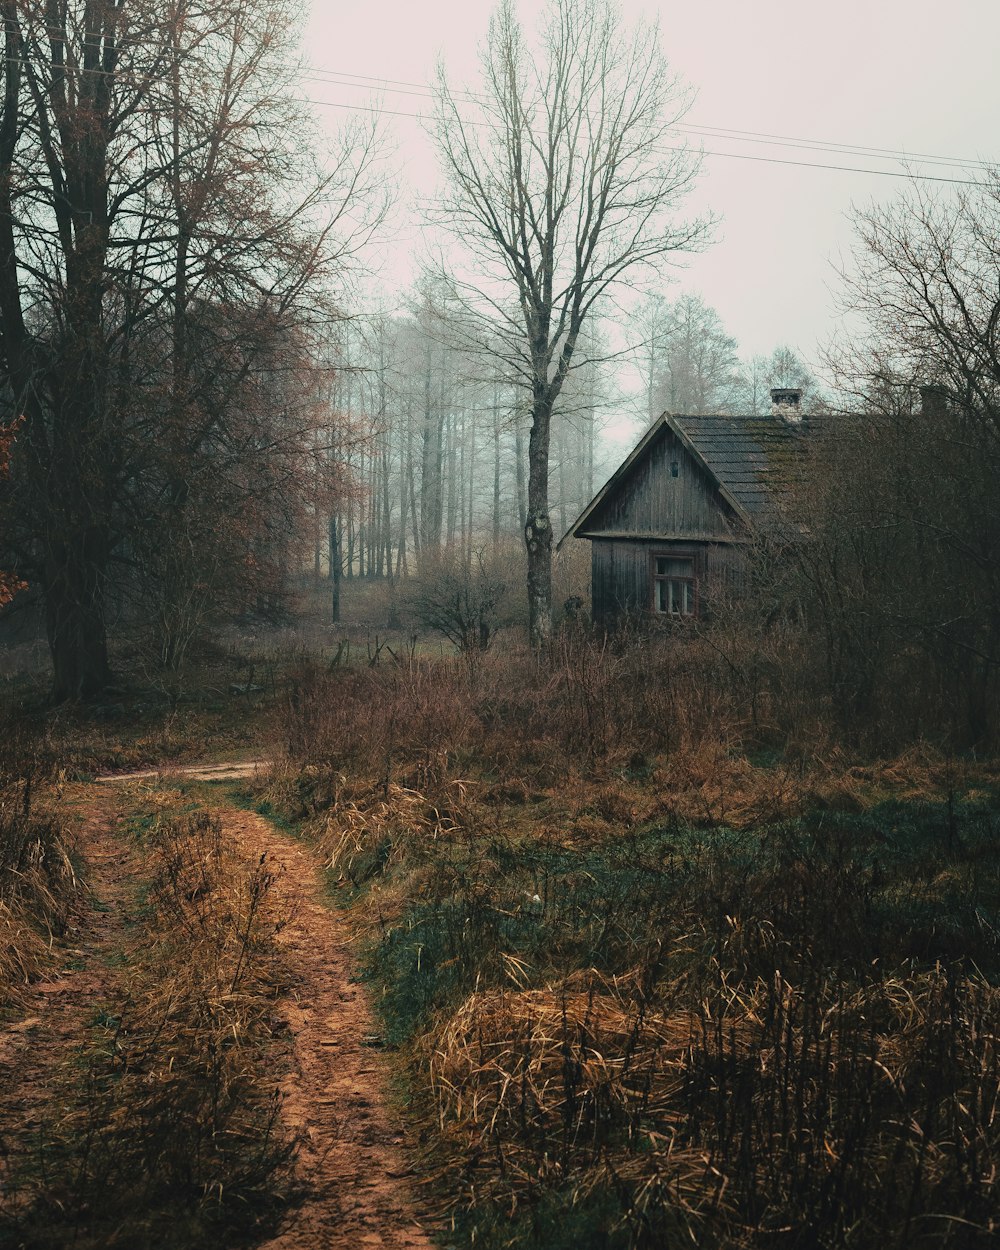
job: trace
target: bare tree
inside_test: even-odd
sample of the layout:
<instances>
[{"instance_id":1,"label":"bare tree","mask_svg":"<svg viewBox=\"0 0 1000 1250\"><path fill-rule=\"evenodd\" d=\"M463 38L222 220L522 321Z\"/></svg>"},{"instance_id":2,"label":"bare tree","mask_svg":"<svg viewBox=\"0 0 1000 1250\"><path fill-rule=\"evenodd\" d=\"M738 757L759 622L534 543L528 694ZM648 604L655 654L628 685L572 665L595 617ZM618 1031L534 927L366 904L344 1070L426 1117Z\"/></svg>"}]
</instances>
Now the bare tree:
<instances>
[{"instance_id":1,"label":"bare tree","mask_svg":"<svg viewBox=\"0 0 1000 1250\"><path fill-rule=\"evenodd\" d=\"M801 391L801 405L804 410L811 410L822 401L816 380L805 364L788 345L778 345L769 356L755 355L742 368L739 389L739 405L742 410L759 415L765 414L771 410L770 389L792 387Z\"/></svg>"},{"instance_id":2,"label":"bare tree","mask_svg":"<svg viewBox=\"0 0 1000 1250\"><path fill-rule=\"evenodd\" d=\"M617 283L639 270L656 268L705 241L709 226L703 219L679 224L674 213L699 171L699 158L680 145L672 128L687 110L690 95L667 70L657 27L640 26L627 34L619 8L609 0L550 0L542 19L537 55L530 49L511 0L503 0L492 19L482 58L482 88L474 99L452 89L442 68L438 76L435 137L449 184L441 206L441 221L467 246L470 265L454 276L455 288L503 340L529 400L527 512L524 525L530 634L536 646L545 641L551 626L552 525L549 513L549 456L552 413L575 357L582 328L596 303Z\"/></svg>"},{"instance_id":3,"label":"bare tree","mask_svg":"<svg viewBox=\"0 0 1000 1250\"><path fill-rule=\"evenodd\" d=\"M828 360L851 416L828 421L833 463L825 469L825 505L810 524L811 540L801 553L812 562L811 581L844 662L845 686L872 690L890 706L906 694L921 732L950 732L972 744L998 733L996 710L1000 688L1000 407L1000 173L993 171L981 186L950 195L929 195L916 184L892 203L857 214L858 243L845 282L843 305L864 326Z\"/></svg>"},{"instance_id":4,"label":"bare tree","mask_svg":"<svg viewBox=\"0 0 1000 1250\"><path fill-rule=\"evenodd\" d=\"M697 294L687 293L664 307L662 314L661 343L653 375L656 416L664 410L695 415L734 411L740 380L736 340L727 334L718 313Z\"/></svg>"},{"instance_id":5,"label":"bare tree","mask_svg":"<svg viewBox=\"0 0 1000 1250\"><path fill-rule=\"evenodd\" d=\"M294 18L294 0L3 0L4 57L0 111L0 369L8 403L26 419L14 462L16 508L3 540L18 543L21 566L43 595L56 699L97 697L110 680L105 606L116 567L136 558L136 526L167 541L186 538L197 487L219 473L218 450L263 451L261 436L236 419L258 374L275 369L277 343L295 344L299 360L322 281L344 258L343 236L358 239L353 213L366 156L327 175L308 165L302 117L291 103L286 37ZM185 595L191 588L183 540L169 571Z\"/></svg>"}]
</instances>

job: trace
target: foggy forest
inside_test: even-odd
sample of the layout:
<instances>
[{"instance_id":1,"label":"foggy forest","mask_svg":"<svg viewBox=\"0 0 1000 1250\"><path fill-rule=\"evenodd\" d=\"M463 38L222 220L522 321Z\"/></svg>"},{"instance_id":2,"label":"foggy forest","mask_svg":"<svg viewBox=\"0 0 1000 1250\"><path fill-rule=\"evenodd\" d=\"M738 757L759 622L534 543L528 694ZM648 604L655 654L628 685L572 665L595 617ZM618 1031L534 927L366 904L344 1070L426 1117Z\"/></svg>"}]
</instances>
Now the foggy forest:
<instances>
[{"instance_id":1,"label":"foggy forest","mask_svg":"<svg viewBox=\"0 0 1000 1250\"><path fill-rule=\"evenodd\" d=\"M25 1250L424 1247L448 1250L988 1250L1000 1235L1000 164L940 155L940 140L810 139L804 87L774 134L744 97L736 131L702 125L678 9L623 0L500 0L475 12L482 38L456 54L464 18L434 0L421 22L440 54L406 78L388 58L411 10L390 5L373 37L387 55L379 78L348 14L292 0L4 0L0 152L0 1245ZM702 259L743 245L751 196L725 196L712 169L758 160L780 234L754 319L697 282ZM826 256L830 333L813 343L795 278L797 247ZM857 177L837 229L786 188ZM811 42L802 82L826 64Z\"/></svg>"}]
</instances>

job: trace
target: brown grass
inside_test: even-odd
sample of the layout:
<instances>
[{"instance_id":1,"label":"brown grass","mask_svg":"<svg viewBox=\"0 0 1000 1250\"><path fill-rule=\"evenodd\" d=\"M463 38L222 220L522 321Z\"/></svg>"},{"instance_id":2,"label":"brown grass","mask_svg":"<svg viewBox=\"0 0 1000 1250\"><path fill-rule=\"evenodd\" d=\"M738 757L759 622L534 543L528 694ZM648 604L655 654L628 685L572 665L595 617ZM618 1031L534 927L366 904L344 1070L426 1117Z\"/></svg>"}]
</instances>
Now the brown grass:
<instances>
[{"instance_id":1,"label":"brown grass","mask_svg":"<svg viewBox=\"0 0 1000 1250\"><path fill-rule=\"evenodd\" d=\"M68 848L64 824L50 787L36 779L30 771L20 778L0 777L0 1009L20 1007L25 987L42 978L51 962L52 944L65 930L70 903L79 886Z\"/></svg>"},{"instance_id":2,"label":"brown grass","mask_svg":"<svg viewBox=\"0 0 1000 1250\"><path fill-rule=\"evenodd\" d=\"M431 1190L451 1214L460 1245L648 1248L677 1243L738 1250L986 1247L995 1236L1000 1151L999 948L990 918L996 905L997 770L918 742L882 758L831 741L818 710L775 702L775 692L733 680L729 664L696 638L631 640L613 648L573 634L542 660L518 649L446 664L415 660L354 672L300 671L276 731L283 757L266 798L284 814L305 822L353 911L389 1036L402 1044L413 1096L426 1115Z\"/></svg>"},{"instance_id":3,"label":"brown grass","mask_svg":"<svg viewBox=\"0 0 1000 1250\"><path fill-rule=\"evenodd\" d=\"M273 1002L279 988L272 938L284 922L271 905L272 869L267 861L244 863L222 839L219 821L206 813L176 815L177 803L153 795L142 814L143 841L153 869L139 923L128 941L117 989L96 1015L82 1053L83 1076L70 1078L58 1093L39 1157L26 1156L19 1171L18 1227L29 1245L62 1246L73 1230L73 1244L81 1246L194 1246L245 1239L248 1228L269 1226L287 1191L292 1146L280 1133L272 1040Z\"/></svg>"}]
</instances>

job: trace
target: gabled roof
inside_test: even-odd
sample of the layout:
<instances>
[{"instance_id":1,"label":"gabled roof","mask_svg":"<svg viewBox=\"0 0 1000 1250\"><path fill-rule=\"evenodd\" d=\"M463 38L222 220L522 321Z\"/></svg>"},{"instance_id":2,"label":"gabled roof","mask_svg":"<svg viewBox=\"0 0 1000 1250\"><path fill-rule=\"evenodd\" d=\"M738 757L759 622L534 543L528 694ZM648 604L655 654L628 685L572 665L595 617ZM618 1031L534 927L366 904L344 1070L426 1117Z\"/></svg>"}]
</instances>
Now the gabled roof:
<instances>
[{"instance_id":1,"label":"gabled roof","mask_svg":"<svg viewBox=\"0 0 1000 1250\"><path fill-rule=\"evenodd\" d=\"M803 473L804 439L810 428L808 423L792 424L777 417L708 415L694 416L665 413L658 418L564 536L559 545L569 536L578 536L605 501L644 458L664 428L670 429L708 476L722 498L748 529L767 527L781 515Z\"/></svg>"},{"instance_id":2,"label":"gabled roof","mask_svg":"<svg viewBox=\"0 0 1000 1250\"><path fill-rule=\"evenodd\" d=\"M756 521L789 502L796 486L802 479L804 442L811 428L808 422L794 424L771 416L689 416L669 417L660 418L672 425L681 438L695 447L701 460L721 487L736 500L745 516Z\"/></svg>"}]
</instances>

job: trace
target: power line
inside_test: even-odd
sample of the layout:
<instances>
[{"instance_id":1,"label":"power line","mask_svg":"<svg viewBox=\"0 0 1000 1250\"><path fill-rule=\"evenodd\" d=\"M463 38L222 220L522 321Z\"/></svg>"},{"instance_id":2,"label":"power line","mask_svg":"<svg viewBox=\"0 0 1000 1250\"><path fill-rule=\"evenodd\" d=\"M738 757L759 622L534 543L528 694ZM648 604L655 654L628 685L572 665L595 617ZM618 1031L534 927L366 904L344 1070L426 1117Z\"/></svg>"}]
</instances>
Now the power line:
<instances>
[{"instance_id":1,"label":"power line","mask_svg":"<svg viewBox=\"0 0 1000 1250\"><path fill-rule=\"evenodd\" d=\"M864 158L900 161L918 160L922 164L934 164L952 168L989 170L993 167L986 162L926 153L908 153L898 149L882 148L727 128L680 123L670 128L674 133L739 142L762 143ZM715 158L744 160L920 181L979 187L989 185L972 179L950 178L939 175L887 170L733 152L724 152L702 149L703 154ZM429 85L403 80L385 79L316 67L303 74L303 79L317 84L371 90L383 87L395 94L404 94L433 101L434 95ZM300 101L322 107L425 120L422 114L337 101L319 100L306 96ZM486 98L467 91L455 91L454 97L464 97L464 102L482 105ZM86 72L127 78L117 71L94 69ZM466 124L479 127L486 124L466 119ZM80 72L78 67L63 67L63 71Z\"/></svg>"},{"instance_id":2,"label":"power line","mask_svg":"<svg viewBox=\"0 0 1000 1250\"><path fill-rule=\"evenodd\" d=\"M704 155L709 156L820 169L859 173L908 180L926 181L978 187L983 187L989 184L968 179L949 178L938 175L927 175L840 165L740 153L719 152L702 149Z\"/></svg>"},{"instance_id":3,"label":"power line","mask_svg":"<svg viewBox=\"0 0 1000 1250\"><path fill-rule=\"evenodd\" d=\"M870 174L878 178L900 178L912 183L948 183L958 186L988 186L967 178L944 178L939 174L921 174L905 173L892 169L867 169L859 165L829 165L822 161L794 160L785 156L756 156L749 153L721 153L702 148L702 155L729 160L751 160L770 165L797 165L804 169L828 169L840 174ZM425 121L424 115L417 113L407 113L399 109L379 109L375 105L357 104L347 104L339 100L316 100L304 95L304 103L317 105L325 109L348 109L357 113L371 113L399 118L410 118L416 121ZM468 125L477 126L485 125L480 121L469 121ZM683 151L680 147L670 151Z\"/></svg>"},{"instance_id":4,"label":"power line","mask_svg":"<svg viewBox=\"0 0 1000 1250\"><path fill-rule=\"evenodd\" d=\"M990 164L976 159L921 152L908 152L904 150L795 136L690 123L678 123L677 128L696 134L749 142L757 141L827 150L832 149L848 154L864 155L881 159L912 160L958 166L962 168L990 168ZM387 79L312 66L311 75L322 75L311 80L319 82L331 82L338 79L353 79L334 84L361 89L370 84L370 89L384 88L394 94L404 94L433 99L433 89L427 84L405 80ZM486 97L465 91L454 91L454 95L478 104L486 102ZM394 87L411 89L397 92Z\"/></svg>"},{"instance_id":5,"label":"power line","mask_svg":"<svg viewBox=\"0 0 1000 1250\"><path fill-rule=\"evenodd\" d=\"M988 169L992 166L988 162L958 157L916 152L907 152L901 149L893 149L843 143L835 141L808 139L794 136L774 135L764 132L733 130L703 125L698 130L716 133L721 137L744 136L749 140L757 139L824 148L832 148L882 156L886 159L919 159L926 162L956 165L966 168L973 167ZM687 123L681 123L681 127L687 127Z\"/></svg>"}]
</instances>

